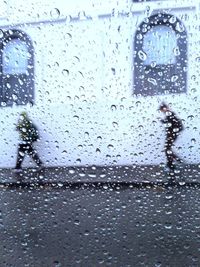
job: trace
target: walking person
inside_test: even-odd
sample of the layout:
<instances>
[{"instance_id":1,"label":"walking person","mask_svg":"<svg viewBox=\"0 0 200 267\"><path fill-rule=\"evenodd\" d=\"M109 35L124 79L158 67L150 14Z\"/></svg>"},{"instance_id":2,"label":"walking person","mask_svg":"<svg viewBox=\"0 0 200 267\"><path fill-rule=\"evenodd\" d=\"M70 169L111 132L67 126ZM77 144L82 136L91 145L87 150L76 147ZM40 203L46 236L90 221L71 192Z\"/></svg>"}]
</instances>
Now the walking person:
<instances>
[{"instance_id":1,"label":"walking person","mask_svg":"<svg viewBox=\"0 0 200 267\"><path fill-rule=\"evenodd\" d=\"M16 130L19 132L21 141L18 145L17 157L16 164L14 171L16 172L20 172L21 171L22 163L26 154L30 155L35 162L39 168L41 168L43 164L38 155L34 147L33 148L33 143L39 139L39 135L38 131L36 127L33 123L28 117L28 116L25 111L20 114L20 117L16 127Z\"/></svg>"},{"instance_id":2,"label":"walking person","mask_svg":"<svg viewBox=\"0 0 200 267\"><path fill-rule=\"evenodd\" d=\"M165 153L167 161L167 167L170 173L173 173L175 168L175 162L182 162L182 160L173 152L172 148L180 133L183 129L183 125L181 120L178 118L174 112L170 110L168 106L164 103L162 103L159 108L159 110L165 114L165 119L161 119L161 122L165 124L166 131L165 148Z\"/></svg>"}]
</instances>

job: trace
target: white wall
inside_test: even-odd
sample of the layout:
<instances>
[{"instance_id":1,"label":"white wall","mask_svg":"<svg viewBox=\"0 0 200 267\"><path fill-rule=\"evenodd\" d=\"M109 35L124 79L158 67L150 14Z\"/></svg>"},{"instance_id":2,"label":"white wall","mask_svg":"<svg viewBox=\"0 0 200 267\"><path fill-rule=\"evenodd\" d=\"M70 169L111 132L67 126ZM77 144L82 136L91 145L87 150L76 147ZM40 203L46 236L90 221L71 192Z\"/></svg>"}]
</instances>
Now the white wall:
<instances>
[{"instance_id":1,"label":"white wall","mask_svg":"<svg viewBox=\"0 0 200 267\"><path fill-rule=\"evenodd\" d=\"M157 119L160 115L157 110L160 102L164 100L171 105L172 109L184 120L185 130L177 142L176 150L190 163L198 163L200 159L200 140L199 136L200 124L198 119L200 110L199 83L199 73L200 55L199 44L200 40L199 33L199 28L198 6L196 10L188 9L173 10L169 13L174 14L182 20L188 30L188 89L187 94L146 97L134 97L132 88L133 82L133 39L136 28L142 21L146 13L142 12L137 12L128 16L119 16L101 19L96 17L92 20L86 20L74 22L65 21L36 24L27 24L13 26L27 33L33 41L35 52L35 105L31 107L17 106L1 108L0 139L1 137L0 167L14 167L16 158L16 148L18 140L18 134L15 130L15 124L21 111L26 110L38 126L41 134L41 140L37 145L39 153L47 166L95 165L128 164L158 164L166 160L163 153L164 137L164 129ZM26 16L22 19L36 20L36 12ZM134 10L132 4L125 1L123 8ZM30 166L34 164L27 158L23 166ZM10 20L14 19L15 8L10 11ZM23 10L29 9L22 0ZM40 6L40 13L45 14ZM43 1L44 9L47 8ZM168 5L170 1L164 1ZM20 11L17 19L20 19ZM33 1L35 5L37 1Z\"/></svg>"}]
</instances>

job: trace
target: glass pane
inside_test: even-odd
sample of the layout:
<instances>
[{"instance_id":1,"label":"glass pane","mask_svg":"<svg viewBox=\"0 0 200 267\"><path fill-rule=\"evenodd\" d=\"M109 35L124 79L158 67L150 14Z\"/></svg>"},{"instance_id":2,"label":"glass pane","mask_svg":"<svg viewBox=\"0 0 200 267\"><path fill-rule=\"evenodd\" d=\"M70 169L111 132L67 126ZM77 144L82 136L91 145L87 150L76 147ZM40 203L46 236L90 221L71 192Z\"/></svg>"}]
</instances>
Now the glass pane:
<instances>
[{"instance_id":1,"label":"glass pane","mask_svg":"<svg viewBox=\"0 0 200 267\"><path fill-rule=\"evenodd\" d=\"M145 34L144 39L143 45L143 49L147 56L144 63L146 65L150 65L153 63L160 64L158 65L165 64L174 64L176 61L175 53L177 45L176 35L174 31L168 27L166 26L154 26L149 32Z\"/></svg>"},{"instance_id":2,"label":"glass pane","mask_svg":"<svg viewBox=\"0 0 200 267\"><path fill-rule=\"evenodd\" d=\"M28 58L29 56L27 47L25 43L18 39L14 39L10 41L4 46L3 53L3 70L4 74L19 74L26 73L26 72L28 65Z\"/></svg>"},{"instance_id":3,"label":"glass pane","mask_svg":"<svg viewBox=\"0 0 200 267\"><path fill-rule=\"evenodd\" d=\"M199 91L200 79L200 1L174 0L133 2L133 0L16 0L3 0L7 5L10 14L4 20L0 17L0 40L1 46L0 91L2 91L0 132L1 139L0 162L0 267L200 267L200 95ZM146 66L154 61L159 65Z\"/></svg>"}]
</instances>

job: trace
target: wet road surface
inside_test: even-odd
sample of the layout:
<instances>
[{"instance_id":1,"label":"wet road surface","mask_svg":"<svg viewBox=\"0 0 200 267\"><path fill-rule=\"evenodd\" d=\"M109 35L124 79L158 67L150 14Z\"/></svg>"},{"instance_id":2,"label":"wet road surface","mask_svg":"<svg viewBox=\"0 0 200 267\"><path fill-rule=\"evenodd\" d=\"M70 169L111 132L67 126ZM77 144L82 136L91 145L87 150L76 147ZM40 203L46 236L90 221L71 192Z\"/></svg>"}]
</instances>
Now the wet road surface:
<instances>
[{"instance_id":1,"label":"wet road surface","mask_svg":"<svg viewBox=\"0 0 200 267\"><path fill-rule=\"evenodd\" d=\"M119 267L138 266L191 267L200 266L200 189L192 187L181 186L146 188L117 187L113 188L105 185L100 188L96 186L88 188L70 189L56 189L48 186L37 188L0 188L0 231L1 235L0 250L0 267L26 267L68 267L85 266L89 267L108 266Z\"/></svg>"}]
</instances>

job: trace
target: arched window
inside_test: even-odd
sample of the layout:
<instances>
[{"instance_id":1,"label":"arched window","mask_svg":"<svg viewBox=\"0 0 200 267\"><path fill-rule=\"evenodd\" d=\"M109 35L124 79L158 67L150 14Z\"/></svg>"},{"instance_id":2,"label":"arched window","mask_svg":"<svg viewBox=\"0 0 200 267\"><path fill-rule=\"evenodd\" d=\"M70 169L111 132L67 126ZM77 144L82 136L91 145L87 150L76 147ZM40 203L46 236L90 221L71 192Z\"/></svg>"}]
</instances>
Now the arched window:
<instances>
[{"instance_id":1,"label":"arched window","mask_svg":"<svg viewBox=\"0 0 200 267\"><path fill-rule=\"evenodd\" d=\"M149 18L144 22L142 22L136 32L134 43L134 93L142 95L153 95L160 94L179 93L186 92L187 70L187 36L185 28L179 19L171 15L165 14L158 14Z\"/></svg>"},{"instance_id":2,"label":"arched window","mask_svg":"<svg viewBox=\"0 0 200 267\"><path fill-rule=\"evenodd\" d=\"M1 79L0 96L0 100L1 106L9 106L14 103L18 105L26 105L29 101L33 103L34 99L34 58L33 47L31 42L27 35L17 30L9 30L4 33L1 44L1 74L2 72Z\"/></svg>"}]
</instances>

